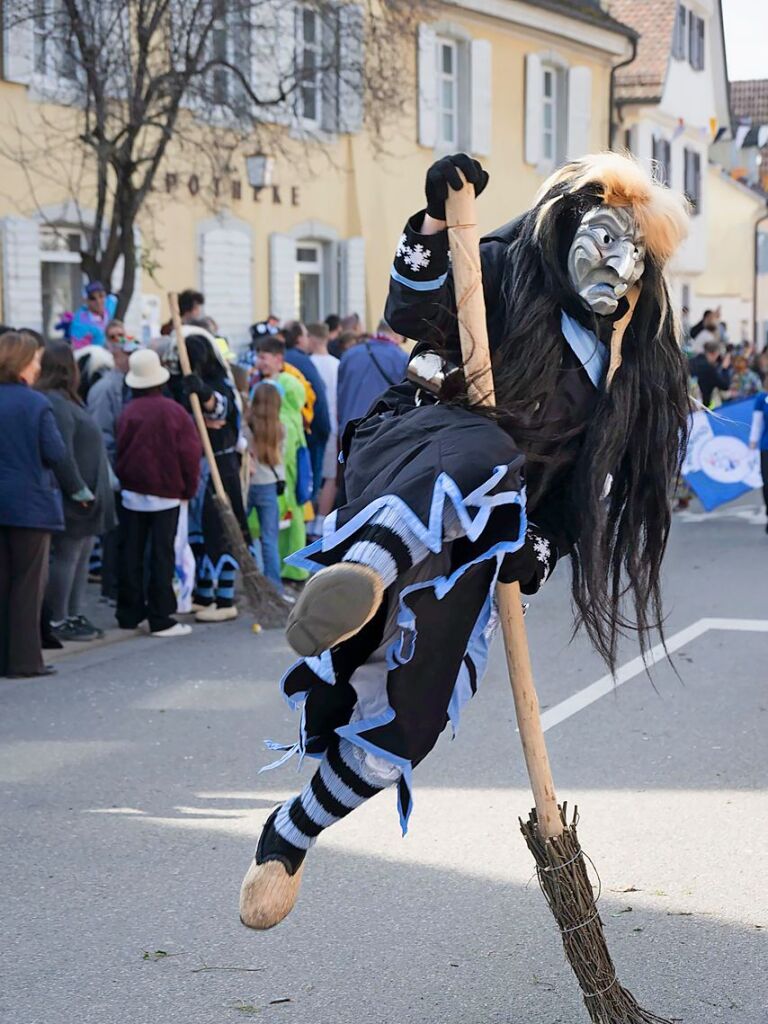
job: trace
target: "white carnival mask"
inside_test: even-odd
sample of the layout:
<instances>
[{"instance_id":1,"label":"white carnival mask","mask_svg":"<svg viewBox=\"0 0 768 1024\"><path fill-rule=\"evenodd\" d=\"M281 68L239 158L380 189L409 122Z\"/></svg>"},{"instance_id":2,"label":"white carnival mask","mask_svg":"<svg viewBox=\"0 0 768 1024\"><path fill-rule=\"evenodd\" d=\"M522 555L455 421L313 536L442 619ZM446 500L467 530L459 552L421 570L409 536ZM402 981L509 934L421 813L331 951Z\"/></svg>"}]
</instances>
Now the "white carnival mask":
<instances>
[{"instance_id":1,"label":"white carnival mask","mask_svg":"<svg viewBox=\"0 0 768 1024\"><path fill-rule=\"evenodd\" d=\"M567 267L570 283L586 307L598 315L609 315L615 312L620 300L644 272L645 244L630 208L601 205L588 211L581 220L568 253Z\"/></svg>"}]
</instances>

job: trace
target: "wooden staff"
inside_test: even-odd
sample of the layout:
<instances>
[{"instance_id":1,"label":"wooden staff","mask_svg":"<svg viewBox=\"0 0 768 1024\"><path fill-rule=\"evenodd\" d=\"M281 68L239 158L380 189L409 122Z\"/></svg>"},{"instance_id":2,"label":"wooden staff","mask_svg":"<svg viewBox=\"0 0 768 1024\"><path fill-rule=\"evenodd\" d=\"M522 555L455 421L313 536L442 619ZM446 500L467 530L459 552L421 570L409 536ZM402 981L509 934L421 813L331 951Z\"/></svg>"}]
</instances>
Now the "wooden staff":
<instances>
[{"instance_id":1,"label":"wooden staff","mask_svg":"<svg viewBox=\"0 0 768 1024\"><path fill-rule=\"evenodd\" d=\"M469 395L473 404L490 406L496 403L487 330L479 250L479 234L476 223L474 186L465 184L461 191L449 190L446 212L454 281L462 356ZM539 703L534 683L523 613L519 583L497 584L497 599L519 730L541 831L545 838L557 837L564 830L558 807L548 756L541 725Z\"/></svg>"},{"instance_id":2,"label":"wooden staff","mask_svg":"<svg viewBox=\"0 0 768 1024\"><path fill-rule=\"evenodd\" d=\"M215 492L220 502L232 508L223 484L210 439L207 426L199 397L196 393L191 393L189 399L191 408L200 437ZM185 377L193 373L183 332L178 303L177 293L171 292L168 296L172 322L176 340L180 366Z\"/></svg>"},{"instance_id":3,"label":"wooden staff","mask_svg":"<svg viewBox=\"0 0 768 1024\"><path fill-rule=\"evenodd\" d=\"M519 583L497 584L497 598L518 725L535 804L527 822L520 822L523 835L536 863L540 885L560 929L564 951L581 987L584 1004L593 1024L672 1024L668 1021L644 1009L620 983L608 949L594 893L576 831L577 812L569 824L565 805L559 809L542 728L525 629ZM469 398L476 405L493 405L495 400L482 285L479 240L476 223L474 186L465 183L460 191L449 190L446 214L452 258L460 339ZM612 337L610 379L621 364L621 341L640 291L636 288L629 296L630 312L617 324Z\"/></svg>"}]
</instances>

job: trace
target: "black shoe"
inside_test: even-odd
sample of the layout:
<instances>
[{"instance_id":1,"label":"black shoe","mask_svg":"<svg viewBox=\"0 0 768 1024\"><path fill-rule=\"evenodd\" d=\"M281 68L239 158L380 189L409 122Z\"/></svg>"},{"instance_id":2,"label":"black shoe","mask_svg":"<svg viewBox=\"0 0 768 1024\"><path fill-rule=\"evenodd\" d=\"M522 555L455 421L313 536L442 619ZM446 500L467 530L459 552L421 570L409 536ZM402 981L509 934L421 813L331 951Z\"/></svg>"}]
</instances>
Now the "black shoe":
<instances>
[{"instance_id":1,"label":"black shoe","mask_svg":"<svg viewBox=\"0 0 768 1024\"><path fill-rule=\"evenodd\" d=\"M43 650L54 650L63 648L63 643L49 632L42 637L41 646Z\"/></svg>"},{"instance_id":2,"label":"black shoe","mask_svg":"<svg viewBox=\"0 0 768 1024\"><path fill-rule=\"evenodd\" d=\"M8 673L6 677L12 679L31 678L49 676L56 674L57 670L55 666L50 665L46 665L39 671L24 673Z\"/></svg>"},{"instance_id":3,"label":"black shoe","mask_svg":"<svg viewBox=\"0 0 768 1024\"><path fill-rule=\"evenodd\" d=\"M91 641L97 639L102 633L94 627L85 626L78 621L80 617L67 619L62 625L51 626L51 633L54 638L60 641L69 642L78 642Z\"/></svg>"},{"instance_id":4,"label":"black shoe","mask_svg":"<svg viewBox=\"0 0 768 1024\"><path fill-rule=\"evenodd\" d=\"M305 859L307 851L296 848L281 837L274 828L274 821L281 807L277 807L272 813L263 827L255 855L256 864L262 864L268 861L276 861L281 863L290 876L294 876Z\"/></svg>"},{"instance_id":5,"label":"black shoe","mask_svg":"<svg viewBox=\"0 0 768 1024\"><path fill-rule=\"evenodd\" d=\"M65 620L63 623L51 626L50 636L54 639L64 643L72 641L81 640L82 636L78 636L74 624L69 620Z\"/></svg>"},{"instance_id":6,"label":"black shoe","mask_svg":"<svg viewBox=\"0 0 768 1024\"><path fill-rule=\"evenodd\" d=\"M69 621L74 623L78 629L82 630L84 633L93 635L84 636L83 639L100 639L104 637L104 631L93 624L83 615L72 617Z\"/></svg>"}]
</instances>

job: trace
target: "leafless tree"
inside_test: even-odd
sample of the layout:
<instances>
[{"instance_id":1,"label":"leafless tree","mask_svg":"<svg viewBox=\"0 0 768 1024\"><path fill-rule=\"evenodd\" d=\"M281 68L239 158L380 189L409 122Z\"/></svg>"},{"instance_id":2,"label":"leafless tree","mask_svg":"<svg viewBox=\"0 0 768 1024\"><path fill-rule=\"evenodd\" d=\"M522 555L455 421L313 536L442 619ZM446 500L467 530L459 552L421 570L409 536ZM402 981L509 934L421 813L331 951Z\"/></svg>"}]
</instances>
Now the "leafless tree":
<instances>
[{"instance_id":1,"label":"leafless tree","mask_svg":"<svg viewBox=\"0 0 768 1024\"><path fill-rule=\"evenodd\" d=\"M372 138L381 138L388 121L396 122L412 100L414 43L417 24L430 0L364 0L360 3L283 0L14 0L3 5L6 40L23 36L29 46L28 80L38 99L34 124L15 124L15 132L5 131L0 156L14 161L25 173L33 201L54 182L81 214L83 272L109 286L121 264L117 314L123 316L134 290L140 253L135 234L139 215L156 200L164 162L171 152L185 151L185 160L209 164L216 184L232 173L234 157L247 141L250 151L280 153L302 144L313 148L336 133L368 127Z\"/></svg>"}]
</instances>

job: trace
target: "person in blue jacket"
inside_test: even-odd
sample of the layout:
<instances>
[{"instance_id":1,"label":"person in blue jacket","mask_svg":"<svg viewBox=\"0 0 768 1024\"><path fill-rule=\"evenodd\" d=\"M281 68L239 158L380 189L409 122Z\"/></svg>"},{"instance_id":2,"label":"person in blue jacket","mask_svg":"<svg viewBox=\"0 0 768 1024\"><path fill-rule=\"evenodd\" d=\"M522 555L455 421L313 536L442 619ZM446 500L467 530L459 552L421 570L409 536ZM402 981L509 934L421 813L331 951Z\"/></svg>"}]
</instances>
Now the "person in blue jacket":
<instances>
[{"instance_id":1,"label":"person in blue jacket","mask_svg":"<svg viewBox=\"0 0 768 1024\"><path fill-rule=\"evenodd\" d=\"M767 514L768 512L768 391L763 391L756 397L753 414L749 442L751 449L760 449L760 462L763 485L763 494ZM768 534L768 521L765 528Z\"/></svg>"},{"instance_id":2,"label":"person in blue jacket","mask_svg":"<svg viewBox=\"0 0 768 1024\"><path fill-rule=\"evenodd\" d=\"M41 340L30 332L8 331L0 336L0 676L18 678L52 674L55 670L42 661L40 619L46 583L51 534L65 528L60 488L75 500L86 501L88 496L78 494L78 481L70 476L64 443L56 424L49 399L32 388L39 375L42 350Z\"/></svg>"}]
</instances>

